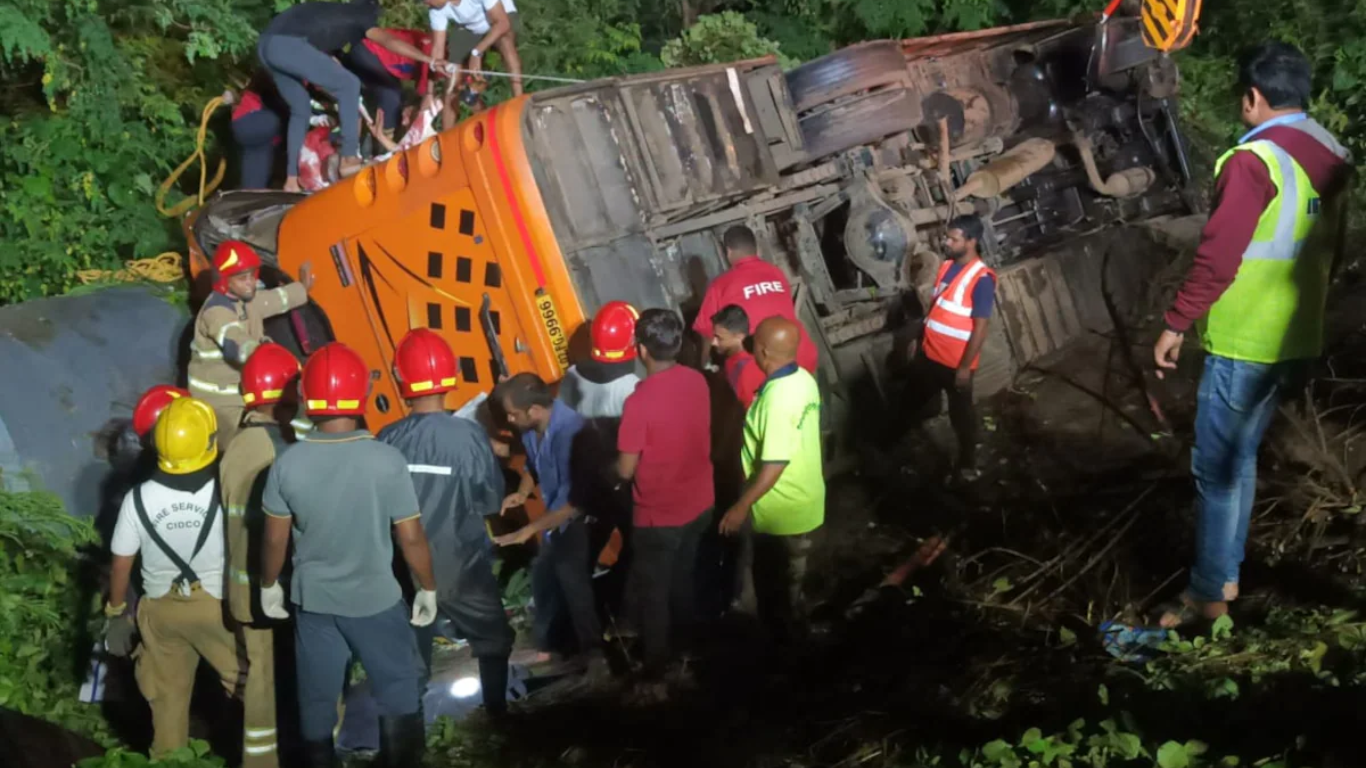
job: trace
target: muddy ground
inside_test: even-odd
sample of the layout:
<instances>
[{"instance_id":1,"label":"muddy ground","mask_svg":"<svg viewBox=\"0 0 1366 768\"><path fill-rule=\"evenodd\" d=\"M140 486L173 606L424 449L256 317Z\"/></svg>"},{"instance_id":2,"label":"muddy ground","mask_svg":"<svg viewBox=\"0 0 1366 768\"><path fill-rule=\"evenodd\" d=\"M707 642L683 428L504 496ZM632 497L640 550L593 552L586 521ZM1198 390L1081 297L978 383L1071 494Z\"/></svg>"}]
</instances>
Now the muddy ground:
<instances>
[{"instance_id":1,"label":"muddy ground","mask_svg":"<svg viewBox=\"0 0 1366 768\"><path fill-rule=\"evenodd\" d=\"M1309 395L1313 408L1289 408L1274 424L1263 456L1259 501L1239 600L1234 606L1235 632L1253 636L1227 655L1160 656L1153 665L1119 663L1106 652L1096 628L1109 619L1141 626L1155 605L1178 594L1193 550L1189 442L1201 356L1194 345L1185 349L1177 376L1144 382L1164 418L1159 419L1123 356L1129 351L1147 370L1156 317L1136 317L1128 351L1111 335L1092 334L1062 354L1021 371L1013 387L980 406L982 479L964 488L945 484L953 436L943 417L870 436L856 470L831 481L828 515L811 568L817 630L806 644L778 650L745 617L730 617L709 628L685 666L692 684L675 686L667 703L644 706L626 702L620 685L593 691L546 688L520 701L511 720L495 730L478 713L434 734L430 765L459 766L886 766L957 765L958 752L1001 737L1013 741L1029 727L1060 733L1076 720L1114 719L1152 744L1200 738L1214 754L1242 754L1245 763L1294 751L1291 766L1366 766L1356 735L1364 729L1362 643L1332 642L1324 614L1366 634L1350 611L1365 607L1359 583L1366 543L1357 488L1365 462L1354 425L1366 411L1366 293L1354 283L1336 297L1329 348ZM909 558L921 539L949 535L950 552L900 588L877 589L884 575ZM465 651L444 653L444 681L471 673Z\"/></svg>"},{"instance_id":2,"label":"muddy ground","mask_svg":"<svg viewBox=\"0 0 1366 768\"><path fill-rule=\"evenodd\" d=\"M1173 598L1184 584L1193 538L1188 444L1201 359L1198 348L1185 349L1178 375L1146 382L1164 418L1159 420L1112 336L1092 335L1057 359L1045 360L1022 372L1013 388L982 405L982 479L965 488L945 484L953 436L942 417L911 430L831 484L829 513L812 569L818 632L802 647L774 650L745 619L732 618L711 629L688 667L697 687L676 688L669 703L647 707L625 705L618 689L590 695L531 696L498 739L484 741L485 724L471 720L474 737L441 764L642 766L915 765L916 749L942 748L947 755L1034 727L1056 733L1078 718L1118 717L1149 740L1201 738L1214 752L1260 759L1300 747L1294 765L1366 765L1366 751L1358 748L1360 688L1250 647L1231 661L1213 660L1209 674L1242 681L1240 696L1214 699L1172 682L1155 683L1150 669L1117 663L1102 647L1096 627L1111 618L1140 626L1159 601ZM1336 318L1333 344L1312 394L1319 407L1307 417L1277 419L1263 466L1260 506L1234 618L1240 626L1257 627L1289 606L1356 609L1360 550L1351 514L1313 513L1315 493L1300 481L1318 477L1325 497L1343 511L1355 485L1353 434L1340 432L1366 398L1350 378L1366 359L1355 307ZM950 553L901 589L885 589L855 612L850 608L930 535L951 535ZM1150 325L1133 330L1135 359L1147 363L1153 333ZM1320 442L1326 455L1342 456L1341 472L1312 455ZM1309 451L1295 448L1307 424L1313 433ZM1199 680L1201 659L1181 674Z\"/></svg>"}]
</instances>

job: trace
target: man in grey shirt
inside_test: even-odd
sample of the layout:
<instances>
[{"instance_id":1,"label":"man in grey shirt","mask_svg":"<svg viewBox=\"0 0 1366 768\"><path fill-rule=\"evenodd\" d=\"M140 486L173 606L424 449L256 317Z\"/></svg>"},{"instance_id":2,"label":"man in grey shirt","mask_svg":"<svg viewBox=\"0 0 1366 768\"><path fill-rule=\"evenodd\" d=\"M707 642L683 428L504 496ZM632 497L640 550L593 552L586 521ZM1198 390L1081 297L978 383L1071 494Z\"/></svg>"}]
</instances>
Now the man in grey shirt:
<instances>
[{"instance_id":1,"label":"man in grey shirt","mask_svg":"<svg viewBox=\"0 0 1366 768\"><path fill-rule=\"evenodd\" d=\"M377 441L358 425L369 395L369 370L358 354L339 343L331 343L310 357L302 372L302 400L318 429L283 452L271 468L261 502L267 517L261 574L263 612L274 618L286 618L283 589L278 582L292 528L295 553L290 599L295 608L296 660L301 726L308 768L335 768L333 731L348 662L353 655L360 659L382 712L379 767L407 768L418 764L425 740L420 704L418 650L392 564L394 536L419 587L410 623L425 628L436 617L436 595L430 553L407 463L400 451Z\"/></svg>"}]
</instances>

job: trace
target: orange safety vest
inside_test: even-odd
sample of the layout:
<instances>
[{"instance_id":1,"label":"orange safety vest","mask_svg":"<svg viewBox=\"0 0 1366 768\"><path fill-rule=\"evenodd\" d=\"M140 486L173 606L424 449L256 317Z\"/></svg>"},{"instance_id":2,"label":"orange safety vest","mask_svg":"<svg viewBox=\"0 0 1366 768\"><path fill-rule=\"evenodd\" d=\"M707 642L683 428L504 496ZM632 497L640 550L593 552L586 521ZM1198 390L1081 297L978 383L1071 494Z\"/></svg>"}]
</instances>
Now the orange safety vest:
<instances>
[{"instance_id":1,"label":"orange safety vest","mask_svg":"<svg viewBox=\"0 0 1366 768\"><path fill-rule=\"evenodd\" d=\"M939 288L953 261L946 260L939 268L935 283L936 289L932 305L925 319L923 341L924 352L929 359L956 370L964 356L973 327L972 310L972 297L976 282L986 275L995 280L995 273L980 259L975 259L960 271L950 284ZM970 363L973 370L977 369L981 353Z\"/></svg>"}]
</instances>

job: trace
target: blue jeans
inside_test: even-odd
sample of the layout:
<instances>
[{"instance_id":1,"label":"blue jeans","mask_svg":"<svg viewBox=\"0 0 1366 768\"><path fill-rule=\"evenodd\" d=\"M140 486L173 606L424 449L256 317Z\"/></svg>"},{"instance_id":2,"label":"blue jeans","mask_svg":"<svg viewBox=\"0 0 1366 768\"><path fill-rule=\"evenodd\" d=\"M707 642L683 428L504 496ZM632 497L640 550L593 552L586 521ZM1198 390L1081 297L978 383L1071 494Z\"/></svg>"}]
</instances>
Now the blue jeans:
<instances>
[{"instance_id":1,"label":"blue jeans","mask_svg":"<svg viewBox=\"0 0 1366 768\"><path fill-rule=\"evenodd\" d=\"M1299 360L1268 364L1238 361L1211 354L1206 357L1199 387L1192 469L1196 492L1197 527L1195 564L1192 569L1189 593L1195 600L1211 602L1224 600L1224 586L1238 583L1256 488L1256 464L1259 445L1284 392L1297 384L1308 362Z\"/></svg>"},{"instance_id":2,"label":"blue jeans","mask_svg":"<svg viewBox=\"0 0 1366 768\"><path fill-rule=\"evenodd\" d=\"M383 716L392 717L419 712L419 693L420 659L415 635L410 625L407 605L401 600L389 609L368 617L345 617L297 610L295 619L296 665L302 737L309 742L331 742L337 716L337 705L342 693L351 657L358 657L364 667L371 689Z\"/></svg>"}]
</instances>

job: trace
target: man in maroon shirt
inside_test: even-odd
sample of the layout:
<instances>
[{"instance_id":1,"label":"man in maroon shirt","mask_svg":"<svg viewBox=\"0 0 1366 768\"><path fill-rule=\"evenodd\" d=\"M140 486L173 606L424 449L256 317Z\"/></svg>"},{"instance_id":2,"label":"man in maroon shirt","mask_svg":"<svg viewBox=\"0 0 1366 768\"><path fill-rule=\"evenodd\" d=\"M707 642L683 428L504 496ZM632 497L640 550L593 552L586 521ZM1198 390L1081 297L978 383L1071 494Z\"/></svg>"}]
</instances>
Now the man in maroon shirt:
<instances>
[{"instance_id":1,"label":"man in maroon shirt","mask_svg":"<svg viewBox=\"0 0 1366 768\"><path fill-rule=\"evenodd\" d=\"M1282 42L1266 42L1249 52L1240 63L1242 119L1251 129L1223 159L1216 182L1215 202L1193 265L1165 319L1166 327L1153 349L1158 376L1175 368L1185 334L1197 321L1206 355L1199 391L1192 462L1197 514L1196 555L1189 586L1179 602L1164 607L1160 623L1171 628L1199 617L1214 619L1228 611L1228 602L1238 597L1238 580L1255 493L1257 450L1283 393L1291 390L1321 349L1325 299L1333 266L1340 260L1345 219L1341 212L1351 175L1349 153L1328 131L1304 113L1311 95L1311 68L1301 51Z\"/></svg>"},{"instance_id":2,"label":"man in maroon shirt","mask_svg":"<svg viewBox=\"0 0 1366 768\"><path fill-rule=\"evenodd\" d=\"M747 313L741 306L733 304L727 306L712 316L713 332L712 345L724 355L723 368L727 380L742 406L747 410L767 377L755 362L753 356L745 347L745 341L750 336L751 326Z\"/></svg>"},{"instance_id":3,"label":"man in maroon shirt","mask_svg":"<svg viewBox=\"0 0 1366 768\"><path fill-rule=\"evenodd\" d=\"M743 308L754 326L770 317L777 316L797 323L802 330L797 363L814 375L818 365L818 351L796 315L791 288L782 269L759 258L757 241L752 230L737 224L726 231L723 241L731 268L711 281L707 288L699 311L692 327L702 338L702 362L708 362L713 339L713 316L727 305L737 305Z\"/></svg>"},{"instance_id":4,"label":"man in maroon shirt","mask_svg":"<svg viewBox=\"0 0 1366 768\"><path fill-rule=\"evenodd\" d=\"M669 658L670 633L686 632L695 617L694 573L699 540L710 519L714 502L710 426L710 394L703 374L676 363L685 326L675 312L655 308L642 313L635 327L638 355L648 374L625 403L618 438L618 474L633 484L633 553L630 589L643 645L644 680L650 691L660 693L657 682Z\"/></svg>"}]
</instances>

